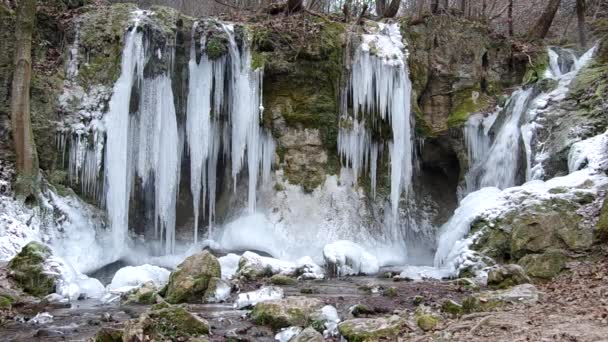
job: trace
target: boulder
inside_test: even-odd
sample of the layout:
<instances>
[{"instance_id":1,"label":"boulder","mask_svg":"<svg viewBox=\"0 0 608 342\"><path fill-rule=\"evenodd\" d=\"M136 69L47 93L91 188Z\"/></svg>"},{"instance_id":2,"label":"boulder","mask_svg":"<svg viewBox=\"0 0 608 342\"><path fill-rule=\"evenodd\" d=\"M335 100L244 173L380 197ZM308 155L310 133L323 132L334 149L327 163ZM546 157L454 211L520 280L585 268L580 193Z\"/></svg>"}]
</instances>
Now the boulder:
<instances>
[{"instance_id":1,"label":"boulder","mask_svg":"<svg viewBox=\"0 0 608 342\"><path fill-rule=\"evenodd\" d=\"M207 321L195 315L188 312L183 308L178 306L172 306L167 308L157 310L153 310L142 314L138 319L129 321L125 325L123 336L123 341L128 342L174 340L191 340L194 338L204 338L209 332L209 325Z\"/></svg>"},{"instance_id":2,"label":"boulder","mask_svg":"<svg viewBox=\"0 0 608 342\"><path fill-rule=\"evenodd\" d=\"M284 292L282 288L278 287L271 286L269 287L263 287L257 290L243 293L240 293L237 298L234 305L235 309L240 309L245 308L256 305L258 303L266 301L278 300L284 297Z\"/></svg>"},{"instance_id":3,"label":"boulder","mask_svg":"<svg viewBox=\"0 0 608 342\"><path fill-rule=\"evenodd\" d=\"M204 296L204 301L208 303L216 303L223 302L228 299L231 293L232 287L230 283L220 278L214 277L210 279L210 280Z\"/></svg>"},{"instance_id":4,"label":"boulder","mask_svg":"<svg viewBox=\"0 0 608 342\"><path fill-rule=\"evenodd\" d=\"M277 274L287 276L294 275L296 272L296 264L268 257L264 257L252 252L248 251L243 254L239 260L238 267L236 275L247 280L253 280L265 277L270 277Z\"/></svg>"},{"instance_id":5,"label":"boulder","mask_svg":"<svg viewBox=\"0 0 608 342\"><path fill-rule=\"evenodd\" d=\"M321 334L313 328L312 327L308 327L299 333L297 336L290 340L290 342L324 342L325 340Z\"/></svg>"},{"instance_id":6,"label":"boulder","mask_svg":"<svg viewBox=\"0 0 608 342\"><path fill-rule=\"evenodd\" d=\"M157 294L157 289L153 282L148 282L140 287L126 293L122 297L126 304L130 303L145 304L151 305L152 304L156 304L160 298Z\"/></svg>"},{"instance_id":7,"label":"boulder","mask_svg":"<svg viewBox=\"0 0 608 342\"><path fill-rule=\"evenodd\" d=\"M527 273L529 275L536 278L550 279L557 275L565 267L567 259L565 254L561 251L557 250L551 250L541 254L530 254L525 256L519 260L519 264L523 266Z\"/></svg>"},{"instance_id":8,"label":"boulder","mask_svg":"<svg viewBox=\"0 0 608 342\"><path fill-rule=\"evenodd\" d=\"M8 266L11 278L27 293L34 296L42 297L55 292L56 286L57 275L46 272L45 267L45 263L52 255L51 250L46 246L37 242L30 242L22 248L22 250L9 262Z\"/></svg>"},{"instance_id":9,"label":"boulder","mask_svg":"<svg viewBox=\"0 0 608 342\"><path fill-rule=\"evenodd\" d=\"M311 322L313 313L323 307L323 303L320 299L298 296L297 296L257 303L251 313L251 318L256 324L269 326L274 329L278 329L291 326L306 326Z\"/></svg>"},{"instance_id":10,"label":"boulder","mask_svg":"<svg viewBox=\"0 0 608 342\"><path fill-rule=\"evenodd\" d=\"M291 277L283 275L277 274L276 274L272 276L270 280L273 285L294 285L297 281L297 280Z\"/></svg>"},{"instance_id":11,"label":"boulder","mask_svg":"<svg viewBox=\"0 0 608 342\"><path fill-rule=\"evenodd\" d=\"M207 251L190 256L178 266L177 270L171 273L167 286L165 295L168 302L173 304L187 302L201 302L212 278L221 278L221 270L219 262L216 257Z\"/></svg>"},{"instance_id":12,"label":"boulder","mask_svg":"<svg viewBox=\"0 0 608 342\"><path fill-rule=\"evenodd\" d=\"M119 329L105 327L101 329L96 333L94 341L97 342L122 342L123 340L123 331Z\"/></svg>"},{"instance_id":13,"label":"boulder","mask_svg":"<svg viewBox=\"0 0 608 342\"><path fill-rule=\"evenodd\" d=\"M430 331L435 329L439 322L439 320L437 316L430 314L427 313L423 314L417 315L416 320L417 325L424 331Z\"/></svg>"},{"instance_id":14,"label":"boulder","mask_svg":"<svg viewBox=\"0 0 608 342\"><path fill-rule=\"evenodd\" d=\"M404 318L394 315L389 317L369 318L357 318L345 321L339 324L338 327L340 334L349 341L366 342L386 340L389 341L396 341L398 337L403 337L403 330L407 326Z\"/></svg>"},{"instance_id":15,"label":"boulder","mask_svg":"<svg viewBox=\"0 0 608 342\"><path fill-rule=\"evenodd\" d=\"M508 265L496 266L489 270L488 273L487 285L493 288L497 288L502 289L510 287L517 285L531 282L530 278L526 275L525 271L521 266L514 264L506 264Z\"/></svg>"}]
</instances>

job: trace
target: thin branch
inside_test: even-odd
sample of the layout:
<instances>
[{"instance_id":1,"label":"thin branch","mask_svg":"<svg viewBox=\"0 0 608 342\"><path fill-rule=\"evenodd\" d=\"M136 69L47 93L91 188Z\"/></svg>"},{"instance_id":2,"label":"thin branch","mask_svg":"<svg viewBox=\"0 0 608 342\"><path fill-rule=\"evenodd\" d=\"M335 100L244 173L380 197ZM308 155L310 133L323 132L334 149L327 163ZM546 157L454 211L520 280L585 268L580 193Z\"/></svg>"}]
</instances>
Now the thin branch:
<instances>
[{"instance_id":1,"label":"thin branch","mask_svg":"<svg viewBox=\"0 0 608 342\"><path fill-rule=\"evenodd\" d=\"M217 3L224 6L232 8L238 10L240 10L240 8L236 6L229 4L223 2L219 0L213 0Z\"/></svg>"}]
</instances>

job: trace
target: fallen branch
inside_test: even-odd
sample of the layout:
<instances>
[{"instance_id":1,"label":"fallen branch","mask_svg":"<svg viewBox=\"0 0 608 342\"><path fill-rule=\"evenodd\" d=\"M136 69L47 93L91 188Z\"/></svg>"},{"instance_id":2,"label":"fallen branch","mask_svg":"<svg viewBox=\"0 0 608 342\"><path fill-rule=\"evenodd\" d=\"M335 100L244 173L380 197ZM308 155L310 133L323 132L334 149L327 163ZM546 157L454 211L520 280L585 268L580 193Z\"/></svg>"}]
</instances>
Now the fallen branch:
<instances>
[{"instance_id":1,"label":"fallen branch","mask_svg":"<svg viewBox=\"0 0 608 342\"><path fill-rule=\"evenodd\" d=\"M487 316L482 319L474 326L469 330L469 334L474 335L477 330L481 328L481 326L482 326L490 321L494 316Z\"/></svg>"}]
</instances>

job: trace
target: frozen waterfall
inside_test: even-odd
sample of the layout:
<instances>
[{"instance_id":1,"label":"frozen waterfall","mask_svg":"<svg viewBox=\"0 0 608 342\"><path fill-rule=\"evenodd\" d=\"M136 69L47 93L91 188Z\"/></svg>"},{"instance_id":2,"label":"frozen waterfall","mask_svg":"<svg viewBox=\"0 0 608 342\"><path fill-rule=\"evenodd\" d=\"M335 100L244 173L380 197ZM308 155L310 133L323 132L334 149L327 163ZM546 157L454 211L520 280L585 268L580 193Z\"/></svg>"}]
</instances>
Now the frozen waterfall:
<instances>
[{"instance_id":1,"label":"frozen waterfall","mask_svg":"<svg viewBox=\"0 0 608 342\"><path fill-rule=\"evenodd\" d=\"M209 236L215 215L216 170L221 146L225 154L230 156L232 177L235 191L239 174L246 162L248 179L248 213L255 213L257 183L260 172L264 181L269 181L275 141L260 126L260 120L262 115L261 94L262 70L251 70L251 56L248 47L239 48L236 41L233 26L223 24L219 27L229 38L228 54L212 61L205 52L206 36L202 35L200 42L201 51L196 51L196 32L199 24L195 23L192 32L193 42L191 46L189 66L189 87L186 129L191 168L191 188L194 210L194 243L198 241L198 227L200 200L202 195L204 208L208 197ZM230 136L227 143L222 144L223 127L228 127ZM201 54L200 62L196 60L197 52Z\"/></svg>"},{"instance_id":2,"label":"frozen waterfall","mask_svg":"<svg viewBox=\"0 0 608 342\"><path fill-rule=\"evenodd\" d=\"M398 24L379 24L379 31L375 34L364 34L362 43L357 49L353 59L352 70L347 88L344 96L348 96L348 100L343 98L341 113L342 122L338 142L338 149L344 164L352 168L357 176L368 170L371 178L372 190L375 194L377 162L381 142L375 142L365 127L366 122L374 126L377 120L385 120L391 123L392 141L388 143L390 159L391 191L390 197L393 223L397 222L400 196L409 190L412 174L412 149L410 119L411 84L407 67L405 50Z\"/></svg>"}]
</instances>

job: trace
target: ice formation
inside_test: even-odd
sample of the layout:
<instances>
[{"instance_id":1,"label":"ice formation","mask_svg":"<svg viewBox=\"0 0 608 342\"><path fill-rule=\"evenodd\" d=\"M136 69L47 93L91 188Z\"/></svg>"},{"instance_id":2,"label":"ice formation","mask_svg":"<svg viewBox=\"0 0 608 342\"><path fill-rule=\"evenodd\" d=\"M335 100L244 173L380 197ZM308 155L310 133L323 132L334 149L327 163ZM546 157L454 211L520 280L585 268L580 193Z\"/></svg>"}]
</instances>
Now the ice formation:
<instances>
[{"instance_id":1,"label":"ice formation","mask_svg":"<svg viewBox=\"0 0 608 342\"><path fill-rule=\"evenodd\" d=\"M375 256L366 251L359 245L351 241L344 240L340 240L325 246L323 253L326 263L331 266L335 267L336 274L340 276L366 274L374 274L378 272L379 268L379 263Z\"/></svg>"},{"instance_id":2,"label":"ice formation","mask_svg":"<svg viewBox=\"0 0 608 342\"><path fill-rule=\"evenodd\" d=\"M271 287L262 287L261 289L249 292L241 293L238 295L237 299L234 304L234 308L239 309L245 308L256 304L260 302L268 301L272 300L281 299L284 297L284 292L282 288L270 286Z\"/></svg>"},{"instance_id":3,"label":"ice formation","mask_svg":"<svg viewBox=\"0 0 608 342\"><path fill-rule=\"evenodd\" d=\"M338 142L339 152L345 165L354 169L355 178L369 168L373 192L375 190L376 174L379 149L381 142L374 142L365 127L366 123L374 125L377 120L389 121L393 139L388 145L390 158L391 192L390 196L393 224L397 221L399 202L402 194L409 190L412 174L412 149L410 119L411 84L406 59L405 49L398 24L379 24L378 34L366 34L362 36L363 41L356 51L353 60L352 69L347 89L343 93L341 116L342 121ZM349 115L349 106L352 111Z\"/></svg>"},{"instance_id":4,"label":"ice formation","mask_svg":"<svg viewBox=\"0 0 608 342\"><path fill-rule=\"evenodd\" d=\"M139 266L127 266L120 269L116 272L110 284L107 286L108 290L112 291L131 289L138 287L146 283L151 282L156 286L160 287L166 284L169 278L170 272L169 270L156 266L147 264Z\"/></svg>"}]
</instances>

